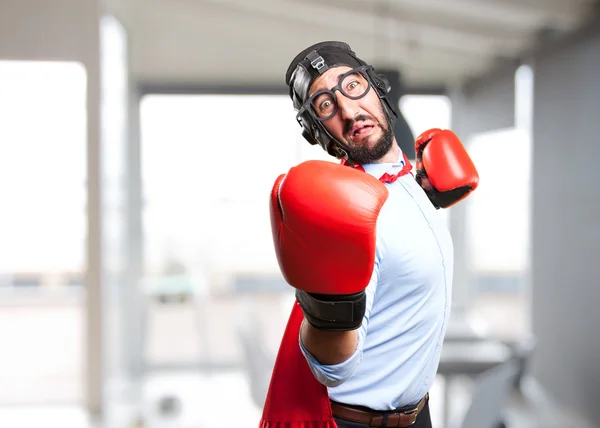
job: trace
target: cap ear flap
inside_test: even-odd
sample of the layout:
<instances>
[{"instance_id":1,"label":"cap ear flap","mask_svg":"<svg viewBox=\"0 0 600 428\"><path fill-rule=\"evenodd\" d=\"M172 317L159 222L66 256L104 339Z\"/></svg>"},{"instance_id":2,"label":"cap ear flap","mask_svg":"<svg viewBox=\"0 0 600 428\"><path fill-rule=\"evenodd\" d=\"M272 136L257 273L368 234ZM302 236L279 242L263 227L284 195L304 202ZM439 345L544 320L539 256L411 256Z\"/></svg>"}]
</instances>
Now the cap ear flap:
<instances>
[{"instance_id":1,"label":"cap ear flap","mask_svg":"<svg viewBox=\"0 0 600 428\"><path fill-rule=\"evenodd\" d=\"M381 85L380 88L381 88L383 93L386 95L391 91L391 86L388 79L385 75L381 74L377 74L377 77Z\"/></svg>"},{"instance_id":2,"label":"cap ear flap","mask_svg":"<svg viewBox=\"0 0 600 428\"><path fill-rule=\"evenodd\" d=\"M318 145L319 143L313 134L311 127L313 126L310 119L307 118L304 113L298 120L302 129L302 136L312 145Z\"/></svg>"},{"instance_id":3,"label":"cap ear flap","mask_svg":"<svg viewBox=\"0 0 600 428\"><path fill-rule=\"evenodd\" d=\"M304 115L300 119L302 126L302 136L312 145L318 145L330 155L339 159L344 158L348 159L348 154L336 141L323 126L323 125L313 121L309 116L308 120Z\"/></svg>"},{"instance_id":4,"label":"cap ear flap","mask_svg":"<svg viewBox=\"0 0 600 428\"><path fill-rule=\"evenodd\" d=\"M311 133L309 132L304 128L303 128L302 132L302 136L312 145L317 145L319 144L317 140L313 137Z\"/></svg>"},{"instance_id":5,"label":"cap ear flap","mask_svg":"<svg viewBox=\"0 0 600 428\"><path fill-rule=\"evenodd\" d=\"M374 86L380 97L384 97L388 95L391 90L391 86L387 77L383 74L379 74L371 70L368 74Z\"/></svg>"}]
</instances>

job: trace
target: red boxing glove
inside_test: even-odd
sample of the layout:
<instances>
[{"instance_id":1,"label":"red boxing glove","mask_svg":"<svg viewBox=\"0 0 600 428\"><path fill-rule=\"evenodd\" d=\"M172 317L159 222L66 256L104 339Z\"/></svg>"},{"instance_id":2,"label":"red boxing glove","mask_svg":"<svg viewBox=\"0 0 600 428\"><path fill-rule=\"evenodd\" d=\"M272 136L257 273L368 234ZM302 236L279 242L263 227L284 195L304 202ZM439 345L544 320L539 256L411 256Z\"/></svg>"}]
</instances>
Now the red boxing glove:
<instances>
[{"instance_id":1,"label":"red boxing glove","mask_svg":"<svg viewBox=\"0 0 600 428\"><path fill-rule=\"evenodd\" d=\"M436 208L447 208L465 198L477 187L479 180L478 172L460 140L452 131L435 128L424 132L415 141L416 155L416 180L421 185Z\"/></svg>"},{"instance_id":2,"label":"red boxing glove","mask_svg":"<svg viewBox=\"0 0 600 428\"><path fill-rule=\"evenodd\" d=\"M376 224L380 210L388 196L388 190L381 182L366 173L330 162L313 160L302 163L277 178L272 190L270 210L272 232L277 259L285 280L296 289L296 297L304 312L306 318L314 327L326 330L339 331L357 329L361 324L365 309L365 290L370 280L374 266L376 241Z\"/></svg>"}]
</instances>

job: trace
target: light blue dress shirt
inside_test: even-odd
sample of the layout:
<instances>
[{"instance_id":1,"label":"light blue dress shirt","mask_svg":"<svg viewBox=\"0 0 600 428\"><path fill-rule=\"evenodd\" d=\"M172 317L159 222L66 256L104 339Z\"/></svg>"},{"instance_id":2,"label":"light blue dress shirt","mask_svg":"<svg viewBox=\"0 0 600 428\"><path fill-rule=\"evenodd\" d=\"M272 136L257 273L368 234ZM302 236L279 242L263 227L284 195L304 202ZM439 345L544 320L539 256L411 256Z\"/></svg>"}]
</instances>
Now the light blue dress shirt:
<instances>
[{"instance_id":1,"label":"light blue dress shirt","mask_svg":"<svg viewBox=\"0 0 600 428\"><path fill-rule=\"evenodd\" d=\"M450 311L453 271L453 244L445 221L434 207L412 174L406 174L393 183L386 183L390 195L382 208L377 223L376 257L372 278L366 290L367 296L366 312L361 326L358 330L358 346L353 355L343 363L332 365L322 365L306 350L300 339L300 347L318 381L327 386L330 399L341 403L364 406L377 410L389 410L417 403L429 391L437 371L443 339L446 331ZM363 165L366 172L379 179L385 172L396 174L404 165L402 153L397 163Z\"/></svg>"}]
</instances>

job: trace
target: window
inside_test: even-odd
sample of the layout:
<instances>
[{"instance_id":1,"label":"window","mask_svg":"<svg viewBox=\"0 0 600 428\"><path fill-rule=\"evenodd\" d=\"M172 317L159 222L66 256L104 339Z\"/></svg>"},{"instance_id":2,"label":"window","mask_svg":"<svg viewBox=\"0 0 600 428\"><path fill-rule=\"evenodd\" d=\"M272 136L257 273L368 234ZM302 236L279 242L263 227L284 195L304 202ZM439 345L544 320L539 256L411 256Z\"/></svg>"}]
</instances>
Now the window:
<instances>
[{"instance_id":1,"label":"window","mask_svg":"<svg viewBox=\"0 0 600 428\"><path fill-rule=\"evenodd\" d=\"M218 271L255 270L278 270L274 256L270 234L270 224L267 201L275 178L285 172L303 156L298 149L300 127L295 122L292 106L288 96L212 95L193 96L148 95L141 102L142 142L142 170L145 206L144 213L144 226L146 245L146 271L154 273L164 270L167 264L176 260L190 269Z\"/></svg>"},{"instance_id":2,"label":"window","mask_svg":"<svg viewBox=\"0 0 600 428\"><path fill-rule=\"evenodd\" d=\"M522 66L515 73L515 127L475 135L468 143L469 153L477 166L480 176L479 188L466 201L466 228L468 251L467 257L471 279L469 285L473 313L486 324L489 334L505 340L519 340L530 334L530 306L528 289L530 238L530 219L532 144L531 132L533 100L533 74L530 67Z\"/></svg>"},{"instance_id":3,"label":"window","mask_svg":"<svg viewBox=\"0 0 600 428\"><path fill-rule=\"evenodd\" d=\"M414 135L415 139L422 133L432 128L451 129L451 102L448 97L444 96L428 95L405 95L400 100L400 109L411 129ZM437 212L449 223L449 210L442 209ZM415 167L415 159L412 160Z\"/></svg>"},{"instance_id":4,"label":"window","mask_svg":"<svg viewBox=\"0 0 600 428\"><path fill-rule=\"evenodd\" d=\"M0 402L22 403L78 400L82 398L82 366L83 322L78 290L84 268L86 221L86 71L79 63L0 61L0 191L3 209L0 225L0 324L11 328L0 328Z\"/></svg>"},{"instance_id":5,"label":"window","mask_svg":"<svg viewBox=\"0 0 600 428\"><path fill-rule=\"evenodd\" d=\"M415 138L420 134L428 129L435 128L447 129L451 128L451 102L449 98L445 96L431 95L405 95L400 100L400 108L414 134Z\"/></svg>"},{"instance_id":6,"label":"window","mask_svg":"<svg viewBox=\"0 0 600 428\"><path fill-rule=\"evenodd\" d=\"M507 129L478 135L471 140L469 152L479 171L480 181L478 189L469 198L466 205L466 229L468 250L467 259L470 271L470 288L474 313L485 322L490 335L509 340L515 340L527 333L529 312L526 288L526 282L529 265L529 233L530 139L525 131L517 129ZM507 313L511 314L510 319L506 318Z\"/></svg>"},{"instance_id":7,"label":"window","mask_svg":"<svg viewBox=\"0 0 600 428\"><path fill-rule=\"evenodd\" d=\"M244 95L151 95L142 98L140 107L143 198L144 276L142 282L148 301L146 342L144 358L150 372L172 368L194 370L188 376L207 397L215 398L208 407L219 408L232 400L244 409L236 426L257 425L272 366L271 355L275 355L288 317L293 291L283 280L275 257L270 228L269 201L271 189L277 176L320 150L303 140L288 96ZM200 424L209 428L222 426L222 419L208 420L204 415ZM224 392L215 395L213 381Z\"/></svg>"}]
</instances>

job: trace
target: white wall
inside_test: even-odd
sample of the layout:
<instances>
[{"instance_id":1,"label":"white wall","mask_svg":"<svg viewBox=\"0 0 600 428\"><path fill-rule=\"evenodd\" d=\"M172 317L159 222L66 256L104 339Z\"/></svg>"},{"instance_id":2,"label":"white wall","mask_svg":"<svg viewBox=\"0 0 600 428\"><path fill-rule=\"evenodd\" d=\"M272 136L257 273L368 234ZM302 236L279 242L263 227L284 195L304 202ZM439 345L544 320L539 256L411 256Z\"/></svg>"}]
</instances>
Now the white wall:
<instances>
[{"instance_id":1,"label":"white wall","mask_svg":"<svg viewBox=\"0 0 600 428\"><path fill-rule=\"evenodd\" d=\"M600 264L597 259L600 254L600 176L597 171L600 154L599 136L600 132L600 25L583 39L536 58L534 65L535 74L533 170L532 273L532 326L538 345L532 368L536 376L561 402L569 405L600 425L600 335L597 330L600 325Z\"/></svg>"}]
</instances>

